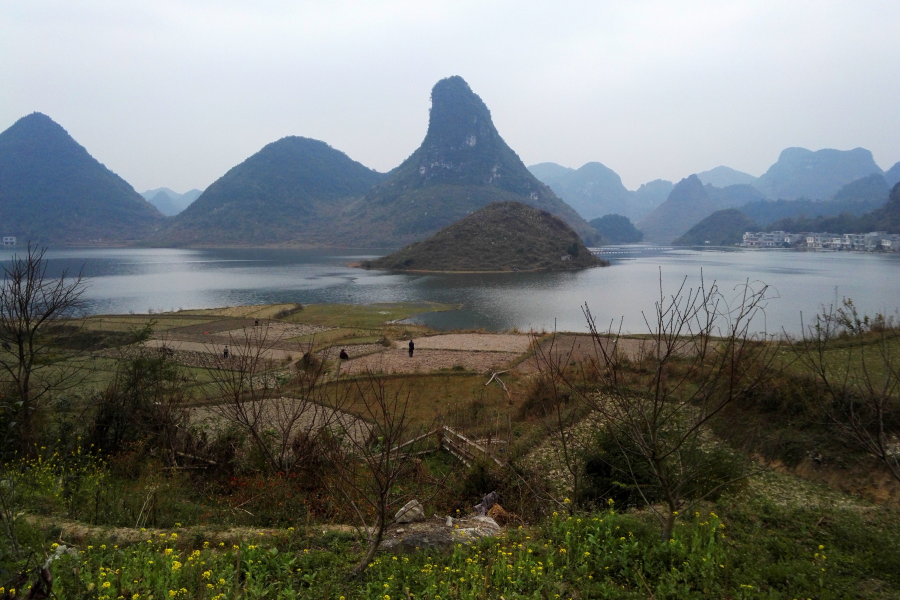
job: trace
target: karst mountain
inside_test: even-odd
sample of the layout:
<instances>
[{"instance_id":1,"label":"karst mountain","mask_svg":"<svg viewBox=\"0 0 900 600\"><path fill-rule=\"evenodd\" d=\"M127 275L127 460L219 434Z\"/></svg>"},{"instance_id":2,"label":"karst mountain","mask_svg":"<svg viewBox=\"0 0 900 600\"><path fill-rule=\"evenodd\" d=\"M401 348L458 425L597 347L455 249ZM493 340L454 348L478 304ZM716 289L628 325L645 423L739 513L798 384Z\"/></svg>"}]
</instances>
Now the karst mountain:
<instances>
[{"instance_id":1,"label":"karst mountain","mask_svg":"<svg viewBox=\"0 0 900 600\"><path fill-rule=\"evenodd\" d=\"M487 106L461 77L455 76L438 81L431 92L432 105L427 133L420 147L390 174L389 178L372 189L363 200L347 210L343 227L343 240L356 245L394 247L424 238L489 204L496 202L517 201L551 213L563 219L588 243L597 241L597 234L577 212L531 174L514 151L503 140L493 123Z\"/></svg>"},{"instance_id":2,"label":"karst mountain","mask_svg":"<svg viewBox=\"0 0 900 600\"><path fill-rule=\"evenodd\" d=\"M322 141L292 136L270 143L210 185L201 195L176 217L170 228L155 239L156 243L189 246L252 245L290 244L295 245L335 245L334 231L344 209L367 192L383 175L362 165Z\"/></svg>"},{"instance_id":3,"label":"karst mountain","mask_svg":"<svg viewBox=\"0 0 900 600\"><path fill-rule=\"evenodd\" d=\"M163 224L164 216L140 195L123 179L111 171L89 154L87 150L73 139L63 127L44 114L34 113L20 119L0 135L0 235L16 236L19 244L30 242L59 245L88 244L106 245L133 242L147 237Z\"/></svg>"}]
</instances>

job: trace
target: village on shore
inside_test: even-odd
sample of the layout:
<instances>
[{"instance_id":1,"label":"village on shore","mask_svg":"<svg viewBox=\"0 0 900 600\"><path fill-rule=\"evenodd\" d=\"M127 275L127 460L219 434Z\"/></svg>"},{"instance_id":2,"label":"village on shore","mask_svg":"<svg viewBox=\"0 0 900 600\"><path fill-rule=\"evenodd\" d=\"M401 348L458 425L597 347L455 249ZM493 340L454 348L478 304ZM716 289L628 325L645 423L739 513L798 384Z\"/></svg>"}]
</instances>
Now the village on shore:
<instances>
[{"instance_id":1,"label":"village on shore","mask_svg":"<svg viewBox=\"0 0 900 600\"><path fill-rule=\"evenodd\" d=\"M854 233L840 234L825 232L809 232L791 233L783 231L761 232L748 232L743 233L742 241L738 246L748 248L791 248L809 250L851 251L868 252L900 252L900 234L889 234L885 232Z\"/></svg>"}]
</instances>

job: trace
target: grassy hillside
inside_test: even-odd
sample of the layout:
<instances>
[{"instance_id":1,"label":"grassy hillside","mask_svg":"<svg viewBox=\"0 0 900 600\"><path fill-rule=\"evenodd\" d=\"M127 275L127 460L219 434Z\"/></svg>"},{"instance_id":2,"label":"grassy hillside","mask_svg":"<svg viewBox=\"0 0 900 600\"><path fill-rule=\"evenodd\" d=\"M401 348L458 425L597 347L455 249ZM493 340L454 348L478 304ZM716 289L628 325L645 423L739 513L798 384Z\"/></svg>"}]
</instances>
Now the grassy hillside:
<instances>
[{"instance_id":1,"label":"grassy hillside","mask_svg":"<svg viewBox=\"0 0 900 600\"><path fill-rule=\"evenodd\" d=\"M165 222L163 215L140 195L125 181L96 160L59 125L44 114L34 113L19 120L0 135L0 221L3 235L18 236L20 244L29 241L58 244L117 243L139 240L151 234Z\"/></svg>"},{"instance_id":2,"label":"grassy hillside","mask_svg":"<svg viewBox=\"0 0 900 600\"><path fill-rule=\"evenodd\" d=\"M414 243L393 254L363 264L365 268L429 271L501 271L568 270L605 265L605 262L593 256L580 239L575 231L560 219L547 212L533 208L518 202L493 203L447 227L425 240Z\"/></svg>"}]
</instances>

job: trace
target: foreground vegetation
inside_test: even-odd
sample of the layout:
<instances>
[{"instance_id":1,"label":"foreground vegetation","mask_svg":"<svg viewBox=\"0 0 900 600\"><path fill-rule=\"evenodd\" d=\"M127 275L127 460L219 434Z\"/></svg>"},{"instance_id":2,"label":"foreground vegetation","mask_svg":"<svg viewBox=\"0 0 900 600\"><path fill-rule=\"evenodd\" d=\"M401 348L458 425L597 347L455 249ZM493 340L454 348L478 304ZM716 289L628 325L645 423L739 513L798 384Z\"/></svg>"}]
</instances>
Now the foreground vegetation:
<instances>
[{"instance_id":1,"label":"foreground vegetation","mask_svg":"<svg viewBox=\"0 0 900 600\"><path fill-rule=\"evenodd\" d=\"M278 306L154 315L157 328L201 337L248 321L230 341L232 357L211 353L190 367L178 356L146 344L155 333L136 316L108 317L79 328L63 309L47 328L17 329L20 319L3 320L2 436L0 474L0 598L367 598L896 598L900 592L900 513L890 495L897 461L900 330L891 318L859 316L851 302L823 310L800 340L753 339L746 328L766 290L749 290L728 316L729 329L713 329L704 318L721 316L721 293L713 286L661 298L657 326L639 339L595 330L578 352L578 336L535 336L530 351L503 369L503 382L464 369L387 376L366 372L343 377L328 348L353 341L376 346L413 326L392 322L427 307L386 305L363 308ZM505 511L501 535L395 555L378 551L384 538L404 536L395 511L416 497L427 515L462 517L494 489ZM464 466L426 435L445 424L490 448ZM265 352L286 350L266 339L270 323L330 326L335 329L302 329L306 352L287 360ZM13 344L29 331L40 344L25 368ZM879 476L882 495L865 487ZM846 494L821 483L838 479ZM33 379L15 379L27 367Z\"/></svg>"}]
</instances>

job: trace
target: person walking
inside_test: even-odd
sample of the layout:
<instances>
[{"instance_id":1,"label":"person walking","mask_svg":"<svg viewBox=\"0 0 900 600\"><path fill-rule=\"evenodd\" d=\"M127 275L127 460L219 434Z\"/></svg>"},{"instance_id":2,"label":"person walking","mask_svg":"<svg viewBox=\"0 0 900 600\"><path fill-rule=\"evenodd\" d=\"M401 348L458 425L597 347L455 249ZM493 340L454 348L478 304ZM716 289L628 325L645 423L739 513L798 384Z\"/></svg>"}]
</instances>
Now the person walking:
<instances>
[{"instance_id":1,"label":"person walking","mask_svg":"<svg viewBox=\"0 0 900 600\"><path fill-rule=\"evenodd\" d=\"M229 352L227 344L224 349L223 355L226 360L229 356Z\"/></svg>"},{"instance_id":2,"label":"person walking","mask_svg":"<svg viewBox=\"0 0 900 600\"><path fill-rule=\"evenodd\" d=\"M411 338L408 345L409 357L413 357L415 346L414 342Z\"/></svg>"}]
</instances>

